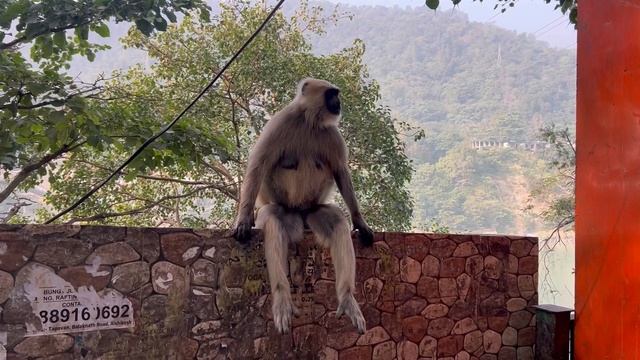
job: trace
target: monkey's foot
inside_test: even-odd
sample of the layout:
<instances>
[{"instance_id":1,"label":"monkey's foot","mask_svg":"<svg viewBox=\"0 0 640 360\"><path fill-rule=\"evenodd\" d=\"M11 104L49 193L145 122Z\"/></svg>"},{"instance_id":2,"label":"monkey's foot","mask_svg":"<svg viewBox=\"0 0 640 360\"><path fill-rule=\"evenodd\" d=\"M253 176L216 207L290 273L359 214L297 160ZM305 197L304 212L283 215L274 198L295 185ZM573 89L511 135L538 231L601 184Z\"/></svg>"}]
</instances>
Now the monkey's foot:
<instances>
[{"instance_id":1,"label":"monkey's foot","mask_svg":"<svg viewBox=\"0 0 640 360\"><path fill-rule=\"evenodd\" d=\"M363 334L366 330L366 322L363 315L357 302L352 294L347 294L344 298L341 303L340 303L336 312L336 317L340 318L344 313L351 319L352 323L357 329L360 334Z\"/></svg>"},{"instance_id":2,"label":"monkey's foot","mask_svg":"<svg viewBox=\"0 0 640 360\"><path fill-rule=\"evenodd\" d=\"M297 308L293 303L290 294L286 293L283 291L278 291L273 294L272 313L275 326L280 334L287 333L290 329L292 317L297 316L299 312Z\"/></svg>"}]
</instances>

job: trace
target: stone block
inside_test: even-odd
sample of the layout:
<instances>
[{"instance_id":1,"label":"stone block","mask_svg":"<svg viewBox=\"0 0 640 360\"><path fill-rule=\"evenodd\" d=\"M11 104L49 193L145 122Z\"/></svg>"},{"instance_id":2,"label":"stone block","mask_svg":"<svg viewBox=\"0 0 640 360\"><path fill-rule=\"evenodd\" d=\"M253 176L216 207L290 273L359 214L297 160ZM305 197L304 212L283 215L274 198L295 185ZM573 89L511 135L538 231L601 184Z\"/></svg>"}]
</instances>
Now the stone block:
<instances>
[{"instance_id":1,"label":"stone block","mask_svg":"<svg viewBox=\"0 0 640 360\"><path fill-rule=\"evenodd\" d=\"M90 243L75 239L63 239L59 240L48 241L37 246L34 256L34 260L49 266L73 266L82 264L85 259L90 253L92 249L92 245Z\"/></svg>"},{"instance_id":2,"label":"stone block","mask_svg":"<svg viewBox=\"0 0 640 360\"><path fill-rule=\"evenodd\" d=\"M440 259L447 258L451 256L457 247L456 243L451 240L447 239L440 239L438 240L434 240L431 245L430 254Z\"/></svg>"},{"instance_id":3,"label":"stone block","mask_svg":"<svg viewBox=\"0 0 640 360\"><path fill-rule=\"evenodd\" d=\"M91 255L86 260L86 264L114 265L132 262L140 259L140 254L138 254L132 246L125 242L116 242L103 245L95 249Z\"/></svg>"},{"instance_id":4,"label":"stone block","mask_svg":"<svg viewBox=\"0 0 640 360\"><path fill-rule=\"evenodd\" d=\"M162 252L165 259L177 265L184 266L191 264L198 258L202 249L203 241L197 236L193 234L185 232L177 232L163 235L162 234L160 239Z\"/></svg>"},{"instance_id":5,"label":"stone block","mask_svg":"<svg viewBox=\"0 0 640 360\"><path fill-rule=\"evenodd\" d=\"M18 270L28 262L33 254L35 247L35 245L30 242L25 240L17 234L9 232L0 232L0 270L11 272Z\"/></svg>"}]
</instances>

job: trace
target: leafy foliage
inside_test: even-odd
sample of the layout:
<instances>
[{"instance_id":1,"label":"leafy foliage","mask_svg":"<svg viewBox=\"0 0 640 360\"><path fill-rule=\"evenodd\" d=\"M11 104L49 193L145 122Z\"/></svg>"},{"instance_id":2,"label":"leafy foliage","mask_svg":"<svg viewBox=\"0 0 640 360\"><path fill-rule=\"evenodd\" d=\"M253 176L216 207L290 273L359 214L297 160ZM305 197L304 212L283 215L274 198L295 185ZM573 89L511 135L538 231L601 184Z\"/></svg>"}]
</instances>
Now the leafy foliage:
<instances>
[{"instance_id":1,"label":"leafy foliage","mask_svg":"<svg viewBox=\"0 0 640 360\"><path fill-rule=\"evenodd\" d=\"M446 234L450 233L449 227L440 223L437 219L432 219L427 223L422 223L420 222L414 223L413 228L423 232L432 233L441 233Z\"/></svg>"},{"instance_id":2,"label":"leafy foliage","mask_svg":"<svg viewBox=\"0 0 640 360\"><path fill-rule=\"evenodd\" d=\"M14 37L0 45L1 50L12 48L21 43L36 42L35 51L48 55L55 53L74 54L77 50L90 47L88 40L90 31L104 37L109 36L109 28L105 22L112 19L116 22L135 22L139 30L146 35L150 35L154 30L165 31L168 22L176 22L176 11L199 8L204 19L209 17L208 7L198 0L174 0L140 1L105 0L87 1L64 0L48 1L18 0L1 0L0 5L0 41L9 36ZM74 29L73 43L68 43L64 32ZM13 24L16 32L11 34Z\"/></svg>"},{"instance_id":3,"label":"leafy foliage","mask_svg":"<svg viewBox=\"0 0 640 360\"><path fill-rule=\"evenodd\" d=\"M546 160L551 170L540 178L531 191L530 200L527 209L532 211L539 210L539 215L546 221L554 225L556 230L573 224L575 219L575 177L576 159L575 136L571 134L568 128L557 129L555 125L549 125L540 130L540 137L552 145L553 151Z\"/></svg>"},{"instance_id":4,"label":"leafy foliage","mask_svg":"<svg viewBox=\"0 0 640 360\"><path fill-rule=\"evenodd\" d=\"M208 7L199 0L124 1L116 0L77 1L73 0L40 1L29 0L0 0L0 99L0 169L8 183L7 187L0 192L0 204L8 199L16 189L32 187L52 170L54 160L83 146L101 149L112 140L113 130L104 124L101 109L89 105L89 101L98 97L102 90L103 77L91 83L79 82L64 73L74 56L81 56L93 61L96 52L103 50L108 46L95 44L89 39L92 32L104 38L110 35L108 21L134 21L147 33L165 29L167 20L175 21L175 12L198 8L204 17L208 14ZM26 59L21 49L26 46L30 49L30 59Z\"/></svg>"},{"instance_id":5,"label":"leafy foliage","mask_svg":"<svg viewBox=\"0 0 640 360\"><path fill-rule=\"evenodd\" d=\"M435 219L455 231L472 232L510 233L517 226L518 210L511 177L500 178L495 174L507 174L514 171L515 164L528 155L496 150L484 152L480 152L465 146L458 146L434 164L425 164L419 167L411 187L416 197L416 221L423 219Z\"/></svg>"},{"instance_id":6,"label":"leafy foliage","mask_svg":"<svg viewBox=\"0 0 640 360\"><path fill-rule=\"evenodd\" d=\"M313 56L303 30L321 34L324 22L340 15L335 13L326 18L319 18L319 13L304 4L290 20L279 13L211 91L170 132L143 152L121 180L109 185L77 209L70 221L97 221L118 224L228 227L233 218L248 150L268 117L293 98L296 83L305 76L325 78L341 87L345 114L340 127L349 146L354 182L366 219L377 230L406 230L410 223L412 204L406 186L410 180L412 171L399 131L412 131L408 125L394 121L388 109L377 104L380 97L380 87L369 76L363 63L364 45L359 41L333 54L322 56ZM52 209L65 207L93 183L104 177L123 158L155 129L159 128L208 82L210 74L218 69L261 22L267 14L264 6L235 1L229 4L221 4L221 12L208 23L195 16L188 16L177 26L170 25L165 32L148 37L134 29L123 41L127 46L145 51L155 63L148 72L136 66L106 84L104 95L111 101L96 100L91 103L119 134L101 150L87 147L70 155L51 179L51 190L46 198Z\"/></svg>"}]
</instances>

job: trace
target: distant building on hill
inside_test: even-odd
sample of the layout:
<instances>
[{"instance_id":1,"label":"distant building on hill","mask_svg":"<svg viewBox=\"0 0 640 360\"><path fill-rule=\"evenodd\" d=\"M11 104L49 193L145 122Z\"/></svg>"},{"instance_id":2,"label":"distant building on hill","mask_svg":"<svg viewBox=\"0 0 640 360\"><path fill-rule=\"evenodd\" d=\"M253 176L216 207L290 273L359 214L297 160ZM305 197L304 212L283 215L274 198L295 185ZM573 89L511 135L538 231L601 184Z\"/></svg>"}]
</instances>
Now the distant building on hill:
<instances>
[{"instance_id":1,"label":"distant building on hill","mask_svg":"<svg viewBox=\"0 0 640 360\"><path fill-rule=\"evenodd\" d=\"M544 141L524 142L507 141L487 140L474 140L471 145L474 149L478 150L494 148L502 148L519 149L531 151L541 151L549 148L552 146L550 144Z\"/></svg>"}]
</instances>

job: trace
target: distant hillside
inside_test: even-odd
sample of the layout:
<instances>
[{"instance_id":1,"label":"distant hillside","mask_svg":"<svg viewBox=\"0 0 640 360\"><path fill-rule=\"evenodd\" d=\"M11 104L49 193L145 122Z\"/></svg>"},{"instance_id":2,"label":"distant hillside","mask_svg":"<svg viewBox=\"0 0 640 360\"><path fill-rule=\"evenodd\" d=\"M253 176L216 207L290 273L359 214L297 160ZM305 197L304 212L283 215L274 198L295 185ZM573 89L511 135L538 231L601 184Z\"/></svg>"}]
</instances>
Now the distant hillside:
<instances>
[{"instance_id":1,"label":"distant hillside","mask_svg":"<svg viewBox=\"0 0 640 360\"><path fill-rule=\"evenodd\" d=\"M484 139L523 141L534 141L539 128L545 123L571 124L574 118L575 96L575 55L572 51L554 49L530 35L517 34L491 25L470 22L462 12L435 13L424 8L407 9L379 7L340 7L355 16L352 21L341 21L335 26L329 27L326 36L312 38L314 49L321 53L331 53L350 45L356 37L364 40L366 47L366 60L373 78L380 82L383 95L382 102L390 107L399 118L423 125L430 136L417 147L411 148L411 154L419 161L435 162L457 141Z\"/></svg>"},{"instance_id":2,"label":"distant hillside","mask_svg":"<svg viewBox=\"0 0 640 360\"><path fill-rule=\"evenodd\" d=\"M471 147L474 140L533 144L538 138L539 129L548 123L572 129L575 116L575 55L573 51L553 49L529 35L518 34L490 25L470 22L461 12L435 13L422 8L409 9L359 6L341 8L354 15L353 21L342 21L328 28L325 36L311 38L314 50L327 55L348 46L358 37L367 45L365 59L373 78L381 84L383 104L388 105L397 118L420 126L426 131L427 137L418 143L409 142L408 151L417 165L412 188L415 201L414 222L417 229L424 229L434 220L455 232L487 232L544 234L550 224L542 224L535 214L522 212L528 200L530 190L549 169L544 161L549 150L535 153L521 149L507 148L477 151Z\"/></svg>"}]
</instances>

